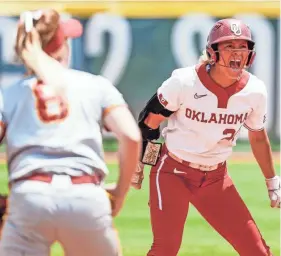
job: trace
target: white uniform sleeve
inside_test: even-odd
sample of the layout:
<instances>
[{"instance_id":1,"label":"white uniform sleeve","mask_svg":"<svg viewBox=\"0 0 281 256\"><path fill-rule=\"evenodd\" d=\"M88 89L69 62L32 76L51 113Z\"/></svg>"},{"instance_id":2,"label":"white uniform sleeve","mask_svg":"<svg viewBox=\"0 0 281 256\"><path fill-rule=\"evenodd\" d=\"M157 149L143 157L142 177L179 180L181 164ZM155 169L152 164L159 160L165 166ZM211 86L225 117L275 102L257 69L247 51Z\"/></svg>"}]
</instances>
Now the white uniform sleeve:
<instances>
[{"instance_id":1,"label":"white uniform sleeve","mask_svg":"<svg viewBox=\"0 0 281 256\"><path fill-rule=\"evenodd\" d=\"M266 120L267 104L267 91L263 92L259 98L255 103L256 103L256 106L245 121L244 125L248 130L253 131L259 131L264 129L265 124Z\"/></svg>"},{"instance_id":2,"label":"white uniform sleeve","mask_svg":"<svg viewBox=\"0 0 281 256\"><path fill-rule=\"evenodd\" d=\"M127 106L127 104L124 99L123 96L117 89L110 81L103 77L99 77L100 81L99 85L100 84L102 92L102 99L101 104L102 102L102 107L104 114L105 114L112 110L113 108L124 105Z\"/></svg>"},{"instance_id":3,"label":"white uniform sleeve","mask_svg":"<svg viewBox=\"0 0 281 256\"><path fill-rule=\"evenodd\" d=\"M157 91L157 95L160 103L168 110L173 111L177 111L180 107L181 102L182 86L180 79L176 76L175 72L173 72L172 76L165 81L163 83L158 89Z\"/></svg>"}]
</instances>

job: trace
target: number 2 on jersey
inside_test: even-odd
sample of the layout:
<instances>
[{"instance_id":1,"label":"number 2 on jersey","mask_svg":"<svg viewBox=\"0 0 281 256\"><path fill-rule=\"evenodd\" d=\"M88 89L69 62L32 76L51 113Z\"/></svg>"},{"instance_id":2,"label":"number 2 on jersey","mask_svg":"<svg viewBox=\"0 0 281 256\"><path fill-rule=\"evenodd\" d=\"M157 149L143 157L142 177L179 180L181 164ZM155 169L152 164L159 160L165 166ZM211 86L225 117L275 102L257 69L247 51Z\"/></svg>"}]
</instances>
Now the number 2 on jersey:
<instances>
[{"instance_id":1,"label":"number 2 on jersey","mask_svg":"<svg viewBox=\"0 0 281 256\"><path fill-rule=\"evenodd\" d=\"M233 141L236 134L236 130L234 129L226 129L223 131L223 135L228 135L227 137L223 137L223 139L231 141Z\"/></svg>"},{"instance_id":2,"label":"number 2 on jersey","mask_svg":"<svg viewBox=\"0 0 281 256\"><path fill-rule=\"evenodd\" d=\"M35 96L37 113L39 117L40 120L45 123L56 122L61 121L67 117L69 111L67 101L65 98L60 95L57 95L57 94L51 86L46 85L39 83L33 88L33 92Z\"/></svg>"}]
</instances>

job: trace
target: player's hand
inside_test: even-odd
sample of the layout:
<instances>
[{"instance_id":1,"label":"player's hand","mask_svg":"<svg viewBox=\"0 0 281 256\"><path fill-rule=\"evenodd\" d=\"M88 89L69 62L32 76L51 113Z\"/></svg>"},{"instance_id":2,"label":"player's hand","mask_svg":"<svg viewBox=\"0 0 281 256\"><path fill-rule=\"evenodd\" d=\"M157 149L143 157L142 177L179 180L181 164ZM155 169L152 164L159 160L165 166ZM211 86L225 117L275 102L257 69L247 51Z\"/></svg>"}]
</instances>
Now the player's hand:
<instances>
[{"instance_id":1,"label":"player's hand","mask_svg":"<svg viewBox=\"0 0 281 256\"><path fill-rule=\"evenodd\" d=\"M139 190L141 189L143 180L144 178L144 164L140 162L139 161L137 169L133 175L131 182L131 186L136 189Z\"/></svg>"},{"instance_id":2,"label":"player's hand","mask_svg":"<svg viewBox=\"0 0 281 256\"><path fill-rule=\"evenodd\" d=\"M114 183L110 184L108 184L104 185L105 190L107 191L108 195L111 205L112 211L112 215L113 217L117 216L121 209L122 209L125 198L126 195L120 195L118 190L116 188L116 184Z\"/></svg>"},{"instance_id":3,"label":"player's hand","mask_svg":"<svg viewBox=\"0 0 281 256\"><path fill-rule=\"evenodd\" d=\"M271 201L270 205L271 205L272 208L280 208L280 176L276 176L270 179L266 179L266 184L268 191L269 197Z\"/></svg>"},{"instance_id":4,"label":"player's hand","mask_svg":"<svg viewBox=\"0 0 281 256\"><path fill-rule=\"evenodd\" d=\"M38 60L40 60L40 56L44 53L42 49L40 37L38 33L34 27L26 36L23 43L23 48L21 54L21 56L24 62L28 67L32 68L36 67Z\"/></svg>"}]
</instances>

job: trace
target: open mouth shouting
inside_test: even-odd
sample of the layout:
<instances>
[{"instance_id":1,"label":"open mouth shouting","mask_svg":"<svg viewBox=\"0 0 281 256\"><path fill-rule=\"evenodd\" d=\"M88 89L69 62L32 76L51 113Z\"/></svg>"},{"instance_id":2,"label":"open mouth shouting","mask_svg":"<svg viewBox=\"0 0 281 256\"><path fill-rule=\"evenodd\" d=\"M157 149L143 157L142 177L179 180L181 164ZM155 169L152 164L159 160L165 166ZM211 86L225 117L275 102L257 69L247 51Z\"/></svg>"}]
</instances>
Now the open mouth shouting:
<instances>
[{"instance_id":1,"label":"open mouth shouting","mask_svg":"<svg viewBox=\"0 0 281 256\"><path fill-rule=\"evenodd\" d=\"M241 60L237 59L232 60L234 59L230 60L229 65L229 67L236 71L240 70L242 68L241 65Z\"/></svg>"}]
</instances>

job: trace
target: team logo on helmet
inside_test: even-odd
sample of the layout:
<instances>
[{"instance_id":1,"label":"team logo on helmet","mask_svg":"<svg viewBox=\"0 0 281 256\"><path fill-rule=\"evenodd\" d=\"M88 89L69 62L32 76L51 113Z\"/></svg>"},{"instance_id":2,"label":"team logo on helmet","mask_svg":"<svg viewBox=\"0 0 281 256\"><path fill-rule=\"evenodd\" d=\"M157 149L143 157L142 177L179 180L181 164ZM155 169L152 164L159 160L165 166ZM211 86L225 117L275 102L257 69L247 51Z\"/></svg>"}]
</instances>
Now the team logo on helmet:
<instances>
[{"instance_id":1,"label":"team logo on helmet","mask_svg":"<svg viewBox=\"0 0 281 256\"><path fill-rule=\"evenodd\" d=\"M242 33L242 31L239 23L237 22L232 22L230 25L231 30L235 35L240 36Z\"/></svg>"}]
</instances>

